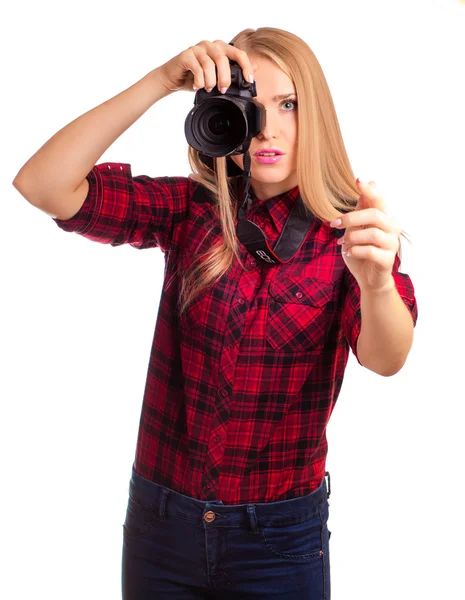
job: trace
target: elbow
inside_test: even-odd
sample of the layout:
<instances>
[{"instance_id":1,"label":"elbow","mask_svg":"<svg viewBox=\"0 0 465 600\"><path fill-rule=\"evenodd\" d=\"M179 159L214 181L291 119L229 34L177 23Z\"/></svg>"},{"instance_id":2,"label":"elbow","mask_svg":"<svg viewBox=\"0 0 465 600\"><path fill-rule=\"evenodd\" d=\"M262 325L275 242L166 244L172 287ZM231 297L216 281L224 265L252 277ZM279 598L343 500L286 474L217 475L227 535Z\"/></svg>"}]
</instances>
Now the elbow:
<instances>
[{"instance_id":1,"label":"elbow","mask_svg":"<svg viewBox=\"0 0 465 600\"><path fill-rule=\"evenodd\" d=\"M359 361L361 365L374 373L383 377L391 377L399 372L403 367L405 363L405 360L399 363L389 365L376 363L372 361L363 359L359 357Z\"/></svg>"},{"instance_id":2,"label":"elbow","mask_svg":"<svg viewBox=\"0 0 465 600\"><path fill-rule=\"evenodd\" d=\"M389 371L380 372L379 375L380 375L387 378L387 377L391 377L396 374L400 371L402 367L400 367L398 368L389 370Z\"/></svg>"},{"instance_id":3,"label":"elbow","mask_svg":"<svg viewBox=\"0 0 465 600\"><path fill-rule=\"evenodd\" d=\"M380 375L384 377L391 377L396 374L402 369L405 364L405 360L400 363L395 364L397 365L393 365L388 369L380 369L376 372Z\"/></svg>"}]
</instances>

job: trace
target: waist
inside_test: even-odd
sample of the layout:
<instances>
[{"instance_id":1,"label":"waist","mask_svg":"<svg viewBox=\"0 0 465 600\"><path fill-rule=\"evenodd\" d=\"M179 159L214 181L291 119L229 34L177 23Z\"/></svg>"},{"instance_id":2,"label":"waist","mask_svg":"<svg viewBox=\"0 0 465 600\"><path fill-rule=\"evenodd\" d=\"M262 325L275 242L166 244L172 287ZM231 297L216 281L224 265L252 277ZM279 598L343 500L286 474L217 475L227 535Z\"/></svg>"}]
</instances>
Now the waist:
<instances>
[{"instance_id":1,"label":"waist","mask_svg":"<svg viewBox=\"0 0 465 600\"><path fill-rule=\"evenodd\" d=\"M312 516L322 509L328 498L328 489L325 475L319 485L314 491L299 497L275 502L231 504L226 503L221 500L202 500L183 494L168 487L147 479L136 472L133 464L129 488L130 497L136 502L159 514L161 518L172 517L194 522L205 520L223 527L243 527L248 525L252 514L258 527L265 527L274 525L298 523Z\"/></svg>"}]
</instances>

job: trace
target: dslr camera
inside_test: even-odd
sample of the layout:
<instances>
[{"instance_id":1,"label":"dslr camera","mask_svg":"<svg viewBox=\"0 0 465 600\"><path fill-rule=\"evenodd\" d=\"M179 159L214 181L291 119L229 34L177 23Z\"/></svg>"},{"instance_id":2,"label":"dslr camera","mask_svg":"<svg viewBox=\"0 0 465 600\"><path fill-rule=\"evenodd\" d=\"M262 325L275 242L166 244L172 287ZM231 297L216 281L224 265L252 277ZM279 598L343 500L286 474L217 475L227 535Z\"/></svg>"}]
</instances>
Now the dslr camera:
<instances>
[{"instance_id":1,"label":"dslr camera","mask_svg":"<svg viewBox=\"0 0 465 600\"><path fill-rule=\"evenodd\" d=\"M253 99L256 97L256 84L247 82L243 77L242 68L238 63L230 59L231 77L231 84L224 95L220 92L217 85L209 92L202 88L196 92L194 104L185 121L185 134L188 144L199 152L200 159L208 166L213 169L213 157L226 157L232 155L243 154L249 149L251 140L264 128L266 116L265 107ZM237 167L233 161L227 161L233 164Z\"/></svg>"}]
</instances>

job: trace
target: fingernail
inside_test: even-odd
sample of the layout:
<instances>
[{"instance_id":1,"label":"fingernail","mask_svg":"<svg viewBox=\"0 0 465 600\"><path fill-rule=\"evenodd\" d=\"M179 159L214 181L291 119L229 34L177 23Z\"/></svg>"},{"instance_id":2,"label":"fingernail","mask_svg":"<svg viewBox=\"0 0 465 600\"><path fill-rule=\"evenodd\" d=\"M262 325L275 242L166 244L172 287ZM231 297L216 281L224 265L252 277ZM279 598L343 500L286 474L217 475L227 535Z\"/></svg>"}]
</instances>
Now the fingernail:
<instances>
[{"instance_id":1,"label":"fingernail","mask_svg":"<svg viewBox=\"0 0 465 600\"><path fill-rule=\"evenodd\" d=\"M249 79L250 83L254 84L252 83L254 83L254 78L252 74L249 74Z\"/></svg>"},{"instance_id":2,"label":"fingernail","mask_svg":"<svg viewBox=\"0 0 465 600\"><path fill-rule=\"evenodd\" d=\"M220 88L220 92L223 94L225 94L228 88L226 87L222 87L224 88Z\"/></svg>"},{"instance_id":3,"label":"fingernail","mask_svg":"<svg viewBox=\"0 0 465 600\"><path fill-rule=\"evenodd\" d=\"M336 227L342 224L342 220L343 219L339 218L338 219L330 223L331 228L332 227Z\"/></svg>"},{"instance_id":4,"label":"fingernail","mask_svg":"<svg viewBox=\"0 0 465 600\"><path fill-rule=\"evenodd\" d=\"M198 91L199 88L195 86L193 86L193 91Z\"/></svg>"}]
</instances>

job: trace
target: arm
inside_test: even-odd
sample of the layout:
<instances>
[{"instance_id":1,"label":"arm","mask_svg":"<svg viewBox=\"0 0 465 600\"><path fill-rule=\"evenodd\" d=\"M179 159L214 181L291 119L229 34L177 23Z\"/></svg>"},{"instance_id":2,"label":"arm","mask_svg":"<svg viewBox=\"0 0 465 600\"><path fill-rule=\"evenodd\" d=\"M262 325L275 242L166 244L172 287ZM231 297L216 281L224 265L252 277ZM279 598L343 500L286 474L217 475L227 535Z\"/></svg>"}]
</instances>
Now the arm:
<instances>
[{"instance_id":1,"label":"arm","mask_svg":"<svg viewBox=\"0 0 465 600\"><path fill-rule=\"evenodd\" d=\"M385 376L391 376L398 372L404 364L412 345L414 324L410 313L396 289L394 278L386 289L376 292L360 289L361 329L357 344L357 354L362 365L376 373Z\"/></svg>"},{"instance_id":2,"label":"arm","mask_svg":"<svg viewBox=\"0 0 465 600\"><path fill-rule=\"evenodd\" d=\"M384 376L392 375L402 367L411 346L410 322L405 320L406 313L415 328L418 317L418 308L413 283L408 274L399 271L400 259L397 254L393 267L391 280L396 288L390 291L388 286L384 293L373 294L366 290L362 290L352 274L347 268L343 280L343 286L345 293L342 311L342 320L343 330L348 343L360 365Z\"/></svg>"},{"instance_id":3,"label":"arm","mask_svg":"<svg viewBox=\"0 0 465 600\"><path fill-rule=\"evenodd\" d=\"M156 102L171 93L161 82L157 68L129 88L79 117L60 130L37 151L22 167L13 182L14 187L32 204L51 215L66 219L74 215L83 203L87 195L89 187L86 177L101 156L114 142L120 136Z\"/></svg>"}]
</instances>

